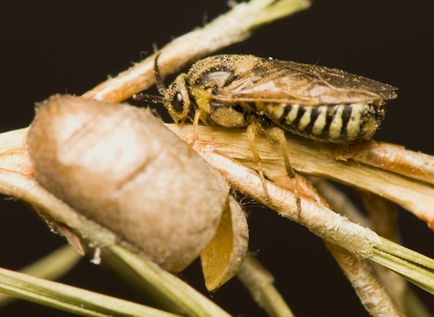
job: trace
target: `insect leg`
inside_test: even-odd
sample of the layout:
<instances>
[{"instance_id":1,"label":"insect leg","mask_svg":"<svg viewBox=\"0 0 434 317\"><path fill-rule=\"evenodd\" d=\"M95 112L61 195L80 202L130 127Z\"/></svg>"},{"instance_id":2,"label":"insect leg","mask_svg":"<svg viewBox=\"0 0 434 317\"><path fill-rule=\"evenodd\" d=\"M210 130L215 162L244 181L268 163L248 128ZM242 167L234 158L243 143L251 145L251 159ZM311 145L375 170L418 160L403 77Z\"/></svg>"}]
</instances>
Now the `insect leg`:
<instances>
[{"instance_id":1,"label":"insect leg","mask_svg":"<svg viewBox=\"0 0 434 317\"><path fill-rule=\"evenodd\" d=\"M198 128L199 122L202 112L200 108L197 108L195 111L193 122L193 136L192 145L198 138Z\"/></svg>"},{"instance_id":2,"label":"insect leg","mask_svg":"<svg viewBox=\"0 0 434 317\"><path fill-rule=\"evenodd\" d=\"M257 167L257 168L261 181L266 200L270 200L267 186L266 181L263 170L261 161L256 145L256 136L259 132L261 128L258 122L256 121L252 121L247 127L247 137L248 135L250 149L252 153L254 161Z\"/></svg>"},{"instance_id":3,"label":"insect leg","mask_svg":"<svg viewBox=\"0 0 434 317\"><path fill-rule=\"evenodd\" d=\"M299 194L297 179L297 175L291 164L289 157L289 153L285 135L284 131L281 128L275 127L268 130L267 134L271 139L279 144L280 149L281 149L287 175L289 177L293 193L294 193L296 201L296 205L298 216L301 219L301 211L302 213L301 205L300 192Z\"/></svg>"}]
</instances>

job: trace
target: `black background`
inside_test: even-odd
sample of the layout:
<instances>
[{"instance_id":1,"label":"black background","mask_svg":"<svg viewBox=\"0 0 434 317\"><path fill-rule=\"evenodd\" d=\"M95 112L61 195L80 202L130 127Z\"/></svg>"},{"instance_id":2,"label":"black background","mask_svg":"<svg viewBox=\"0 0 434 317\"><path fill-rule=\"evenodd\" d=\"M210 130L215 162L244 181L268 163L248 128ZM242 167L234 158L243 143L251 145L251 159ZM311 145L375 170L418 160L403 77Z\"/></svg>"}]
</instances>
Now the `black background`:
<instances>
[{"instance_id":1,"label":"black background","mask_svg":"<svg viewBox=\"0 0 434 317\"><path fill-rule=\"evenodd\" d=\"M115 75L151 52L153 43L162 46L172 38L182 34L227 10L225 1L184 1L17 1L1 4L0 34L1 91L0 132L27 126L32 120L34 103L56 93L81 94L103 80L109 75ZM399 88L399 99L391 104L382 130L376 135L376 139L402 144L411 149L434 154L433 117L433 40L434 3L430 0L380 0L324 0L315 2L311 9L260 29L246 41L222 50L227 53L245 53L335 67L391 84ZM297 316L367 316L354 293L320 240L298 225L286 221L264 208L253 205L247 206L251 233L250 245L264 265L274 273L277 286ZM34 261L64 243L62 238L50 233L46 225L21 203L0 197L0 266L15 269ZM62 278L63 282L140 302L141 298L107 272L83 260L70 274ZM220 305L236 316L263 316L262 310L258 309L237 281L232 281L210 296ZM434 237L424 224L400 209L399 220L405 245L434 258ZM17 302L0 309L0 316L70 316L70 315L26 302ZM196 262L183 276L188 281L204 290ZM421 291L416 291L434 313L433 297Z\"/></svg>"}]
</instances>

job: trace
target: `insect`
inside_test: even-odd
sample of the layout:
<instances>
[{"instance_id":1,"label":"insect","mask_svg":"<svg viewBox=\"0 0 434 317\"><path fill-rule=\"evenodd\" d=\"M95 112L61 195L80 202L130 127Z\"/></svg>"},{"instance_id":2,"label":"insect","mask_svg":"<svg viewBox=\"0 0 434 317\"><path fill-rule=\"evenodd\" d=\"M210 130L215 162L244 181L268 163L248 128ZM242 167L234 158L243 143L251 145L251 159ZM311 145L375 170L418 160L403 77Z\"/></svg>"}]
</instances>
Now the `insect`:
<instances>
[{"instance_id":1,"label":"insect","mask_svg":"<svg viewBox=\"0 0 434 317\"><path fill-rule=\"evenodd\" d=\"M385 113L384 104L389 100L396 98L396 89L392 86L336 69L287 61L282 61L257 57L249 55L219 55L203 59L195 63L187 73L180 74L167 90L159 89L164 95L164 103L172 118L177 122L183 122L195 111L199 111L196 117L205 123L229 128L246 127L253 117L266 119L285 130L314 140L337 143L351 143L369 139L376 132L384 118Z\"/></svg>"},{"instance_id":2,"label":"insect","mask_svg":"<svg viewBox=\"0 0 434 317\"><path fill-rule=\"evenodd\" d=\"M166 89L160 75L157 56L154 66L156 81L164 104L172 118L178 123L193 117L195 131L199 120L207 124L230 128L247 127L251 152L261 178L266 198L268 193L259 155L255 145L255 136L265 125L269 127L280 127L274 137L281 147L287 174L294 181L296 175L291 166L282 129L307 138L323 142L342 143L351 143L370 139L380 126L385 114L384 104L389 100L396 98L396 89L392 86L336 69L313 65L255 57L251 55L217 55L200 60L193 65L187 73L180 74L170 86ZM293 181L293 186L299 212L301 208L296 185ZM144 100L153 100L144 96ZM194 139L198 135L194 132Z\"/></svg>"}]
</instances>

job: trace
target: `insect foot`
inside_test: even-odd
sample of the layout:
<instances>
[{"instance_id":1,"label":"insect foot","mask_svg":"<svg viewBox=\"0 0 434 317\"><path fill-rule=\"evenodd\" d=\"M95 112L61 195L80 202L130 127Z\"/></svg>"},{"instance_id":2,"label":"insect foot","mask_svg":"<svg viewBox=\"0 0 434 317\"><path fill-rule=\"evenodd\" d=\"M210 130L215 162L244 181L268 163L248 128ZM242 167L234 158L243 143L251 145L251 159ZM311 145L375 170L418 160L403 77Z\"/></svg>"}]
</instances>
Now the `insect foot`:
<instances>
[{"instance_id":1,"label":"insect foot","mask_svg":"<svg viewBox=\"0 0 434 317\"><path fill-rule=\"evenodd\" d=\"M286 141L285 132L281 128L273 127L265 130L266 135L272 142L276 142L280 147L285 166L286 174L288 182L284 187L289 189L294 193L296 201L297 211L298 217L301 222L302 212L300 194L300 185L298 182L297 173L293 168L291 164L289 155L288 146Z\"/></svg>"}]
</instances>

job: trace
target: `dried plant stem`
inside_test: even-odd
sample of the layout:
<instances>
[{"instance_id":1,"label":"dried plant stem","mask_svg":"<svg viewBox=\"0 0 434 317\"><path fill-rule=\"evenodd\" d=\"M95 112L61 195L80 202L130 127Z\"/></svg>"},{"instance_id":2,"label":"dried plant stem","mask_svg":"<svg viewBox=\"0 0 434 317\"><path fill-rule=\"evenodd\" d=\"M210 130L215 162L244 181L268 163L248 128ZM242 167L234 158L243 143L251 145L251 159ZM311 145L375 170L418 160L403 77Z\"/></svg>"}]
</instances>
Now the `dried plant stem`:
<instances>
[{"instance_id":1,"label":"dried plant stem","mask_svg":"<svg viewBox=\"0 0 434 317\"><path fill-rule=\"evenodd\" d=\"M405 315L396 304L376 276L372 269L366 261L354 256L347 251L328 243L326 243L328 249L333 255L340 266L351 283L362 303L371 316L380 317L405 316Z\"/></svg>"},{"instance_id":2,"label":"dried plant stem","mask_svg":"<svg viewBox=\"0 0 434 317\"><path fill-rule=\"evenodd\" d=\"M301 203L302 211L300 215L297 210L295 195L291 192L267 181L268 192L270 200L267 203L267 198L263 191L260 178L255 171L223 155L218 153L213 145L195 142L194 149L211 165L219 171L234 188L248 195L257 201L263 203L276 211L283 216L304 225L309 228L312 232L326 240L338 245L364 258L369 257L373 252L373 247L380 243L380 238L371 230L360 226L351 222L327 208L313 201L302 198Z\"/></svg>"},{"instance_id":3,"label":"dried plant stem","mask_svg":"<svg viewBox=\"0 0 434 317\"><path fill-rule=\"evenodd\" d=\"M232 152L223 147L227 133L236 134L225 129L199 128L200 141L195 142L194 148L208 163L221 172L231 185L235 188L273 209L283 216L306 226L314 233L331 243L337 245L362 258L368 258L389 268L403 275L416 284L429 292L434 293L434 260L423 256L380 237L372 231L368 229L355 224L325 207L314 202L310 198L302 197L301 201L302 213L298 213L294 194L270 182L267 182L268 198L263 192L260 179L255 171L236 161L220 153L223 152L230 157L242 158L245 163L252 159L247 155L249 149L240 150L239 144L243 143L243 138L234 141L231 137L231 142L236 146L231 148ZM190 127L179 128L171 125L172 130L188 142L191 140L191 131ZM260 143L258 144L263 147L262 152L267 145ZM217 131L223 132L218 135Z\"/></svg>"},{"instance_id":4,"label":"dried plant stem","mask_svg":"<svg viewBox=\"0 0 434 317\"><path fill-rule=\"evenodd\" d=\"M369 142L356 147L347 153L349 158L362 163L373 166L403 175L429 183L434 185L434 158L431 156L423 153L406 150L403 146L381 142Z\"/></svg>"},{"instance_id":5,"label":"dried plant stem","mask_svg":"<svg viewBox=\"0 0 434 317\"><path fill-rule=\"evenodd\" d=\"M360 211L346 195L335 187L330 182L325 180L321 178L313 177L309 177L310 181L314 184L315 187L319 192L327 201L330 205L332 209L338 212L347 217L352 221L361 225L365 227L371 227L370 219L363 215Z\"/></svg>"},{"instance_id":6,"label":"dried plant stem","mask_svg":"<svg viewBox=\"0 0 434 317\"><path fill-rule=\"evenodd\" d=\"M292 14L306 8L310 5L308 0L252 0L234 6L231 10L215 19L206 25L177 38L165 46L160 51L159 66L163 76L176 71L186 64L201 57L216 51L226 46L247 39L255 27ZM110 78L83 95L85 97L114 102L119 102L127 99L135 94L148 88L154 84L153 66L155 58L154 54L113 78Z\"/></svg>"},{"instance_id":7,"label":"dried plant stem","mask_svg":"<svg viewBox=\"0 0 434 317\"><path fill-rule=\"evenodd\" d=\"M294 316L282 297L274 286L273 284L274 278L252 255L248 254L245 259L237 275L237 277L245 286L249 291L254 299L258 304L261 307L266 311L269 316L276 317L292 317Z\"/></svg>"},{"instance_id":8,"label":"dried plant stem","mask_svg":"<svg viewBox=\"0 0 434 317\"><path fill-rule=\"evenodd\" d=\"M369 312L371 316L378 317L395 316L405 316L401 309L390 295L387 289L384 288L381 282L368 264L366 260L362 259L335 245L325 242L326 246L332 254L350 282L364 307ZM306 193L319 204L329 209L329 203L324 197L320 196L313 186L306 180L304 180L303 193ZM341 213L345 215L346 208L345 203L349 202L340 200ZM353 216L360 214L352 205L348 205ZM286 189L291 190L293 186L287 186L288 182L279 182ZM336 197L332 202L336 202ZM334 193L338 192L335 189Z\"/></svg>"},{"instance_id":9,"label":"dried plant stem","mask_svg":"<svg viewBox=\"0 0 434 317\"><path fill-rule=\"evenodd\" d=\"M146 290L166 308L182 315L198 317L231 317L225 311L202 295L189 285L183 282L178 278L162 269L155 264L149 261L144 261L143 258L118 245L111 245L104 250L110 255L110 264L117 270L127 270L129 274L133 274L136 278L139 278L141 288Z\"/></svg>"},{"instance_id":10,"label":"dried plant stem","mask_svg":"<svg viewBox=\"0 0 434 317\"><path fill-rule=\"evenodd\" d=\"M409 281L430 293L434 295L434 260L424 257L422 257L413 251L405 248L386 239L382 238L381 244L375 247L374 253L370 259L375 262L384 266L405 277Z\"/></svg>"},{"instance_id":11,"label":"dried plant stem","mask_svg":"<svg viewBox=\"0 0 434 317\"><path fill-rule=\"evenodd\" d=\"M430 227L434 229L434 186L428 183L409 178L407 175L403 175L367 165L351 160L341 160L349 151L348 147L316 142L294 136L287 135L288 150L292 166L300 173L310 175L321 175L379 195L400 205L404 208L412 212L418 217L426 222ZM247 137L243 130L205 127L200 127L198 131L200 140L204 143L214 144L216 150L228 157L253 166ZM257 137L257 146L265 173L271 179L281 175L285 175L284 163L278 146L263 138ZM173 126L172 130L187 141L191 139L191 127L185 125L182 130ZM420 160L415 160L415 164L422 160L426 163L433 158L424 154L413 153L413 156L418 156ZM388 165L387 160L383 164ZM414 168L420 168L416 164Z\"/></svg>"},{"instance_id":12,"label":"dried plant stem","mask_svg":"<svg viewBox=\"0 0 434 317\"><path fill-rule=\"evenodd\" d=\"M0 291L13 296L73 313L78 315L96 317L115 316L136 317L134 316L151 317L171 317L180 316L117 298L104 295L88 291L74 287L12 271L0 268Z\"/></svg>"},{"instance_id":13,"label":"dried plant stem","mask_svg":"<svg viewBox=\"0 0 434 317\"><path fill-rule=\"evenodd\" d=\"M349 280L367 311L373 316L403 316L402 307L387 287L386 289L371 267L367 262L356 257L339 247L326 243L327 247L333 255ZM333 210L337 210L351 220L369 227L370 221L364 216L360 212L345 195L327 181L319 179L314 179L315 185L323 197L326 198Z\"/></svg>"},{"instance_id":14,"label":"dried plant stem","mask_svg":"<svg viewBox=\"0 0 434 317\"><path fill-rule=\"evenodd\" d=\"M386 270L383 266L377 266L379 277L382 279L390 293L400 307L404 308L406 315L410 317L427 317L431 315L422 302L421 302L410 288L403 288L401 284L406 282L401 277L390 271L386 272L386 281L384 281L384 274ZM315 186L320 192L330 203L334 210L341 212L352 220L365 226L371 227L371 221L363 216L347 197L334 186L327 181L315 178L314 180ZM392 230L392 238L397 234ZM388 277L391 274L395 274L393 278ZM381 213L381 210L377 210L376 213ZM390 227L386 230L389 231Z\"/></svg>"},{"instance_id":15,"label":"dried plant stem","mask_svg":"<svg viewBox=\"0 0 434 317\"><path fill-rule=\"evenodd\" d=\"M374 230L382 236L396 243L400 243L400 236L397 224L397 213L396 206L392 203L374 194L365 192L361 192L364 204L372 223L372 229ZM404 307L404 296L406 292L406 282L402 277L382 266L377 266L376 270L383 283L400 307Z\"/></svg>"}]
</instances>

